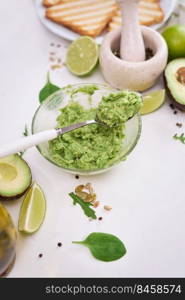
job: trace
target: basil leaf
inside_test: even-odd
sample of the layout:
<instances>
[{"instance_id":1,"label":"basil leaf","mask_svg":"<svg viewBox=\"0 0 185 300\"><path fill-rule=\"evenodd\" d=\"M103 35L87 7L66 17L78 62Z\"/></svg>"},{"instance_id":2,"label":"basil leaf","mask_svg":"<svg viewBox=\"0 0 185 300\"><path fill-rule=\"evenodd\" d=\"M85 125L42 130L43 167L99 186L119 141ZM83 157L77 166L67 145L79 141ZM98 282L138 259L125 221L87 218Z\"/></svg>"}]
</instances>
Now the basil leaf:
<instances>
[{"instance_id":1,"label":"basil leaf","mask_svg":"<svg viewBox=\"0 0 185 300\"><path fill-rule=\"evenodd\" d=\"M73 193L69 193L69 196L73 199L73 203L74 205L79 204L83 210L86 216L91 218L93 219L97 219L95 212L90 206L94 206L91 203L85 202L79 197L75 194Z\"/></svg>"},{"instance_id":2,"label":"basil leaf","mask_svg":"<svg viewBox=\"0 0 185 300\"><path fill-rule=\"evenodd\" d=\"M96 233L91 233L84 241L76 242L76 241L72 243L81 244L89 248L93 256L97 259L103 261L108 262L120 259L122 257L126 254L126 249L124 245L120 239L113 235L112 234L102 233L94 232Z\"/></svg>"},{"instance_id":3,"label":"basil leaf","mask_svg":"<svg viewBox=\"0 0 185 300\"><path fill-rule=\"evenodd\" d=\"M41 104L44 100L46 100L46 98L58 90L60 90L60 87L57 86L51 83L49 76L49 74L48 72L47 79L47 83L45 85L41 90L39 94L39 100Z\"/></svg>"}]
</instances>

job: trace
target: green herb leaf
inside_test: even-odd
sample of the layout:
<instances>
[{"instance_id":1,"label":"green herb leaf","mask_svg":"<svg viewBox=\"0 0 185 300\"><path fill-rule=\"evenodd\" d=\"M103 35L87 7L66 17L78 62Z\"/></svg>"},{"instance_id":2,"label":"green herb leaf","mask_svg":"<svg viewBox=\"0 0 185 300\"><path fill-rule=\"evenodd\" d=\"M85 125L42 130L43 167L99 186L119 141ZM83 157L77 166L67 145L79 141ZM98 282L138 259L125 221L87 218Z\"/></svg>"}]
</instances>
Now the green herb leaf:
<instances>
[{"instance_id":1,"label":"green herb leaf","mask_svg":"<svg viewBox=\"0 0 185 300\"><path fill-rule=\"evenodd\" d=\"M57 86L51 83L49 76L49 72L48 71L47 79L47 83L45 85L41 90L39 94L39 100L41 104L48 96L49 96L58 90L60 90L60 87Z\"/></svg>"},{"instance_id":2,"label":"green herb leaf","mask_svg":"<svg viewBox=\"0 0 185 300\"><path fill-rule=\"evenodd\" d=\"M25 126L24 130L22 134L25 138L26 137L29 135L28 130L27 124L25 124ZM22 151L21 150L18 154L22 157L26 150Z\"/></svg>"},{"instance_id":3,"label":"green herb leaf","mask_svg":"<svg viewBox=\"0 0 185 300\"><path fill-rule=\"evenodd\" d=\"M73 193L69 193L69 196L73 199L73 203L74 205L79 204L83 210L86 216L91 218L93 219L97 219L95 212L90 206L94 206L90 203L86 202L85 203L82 199L72 192Z\"/></svg>"},{"instance_id":4,"label":"green herb leaf","mask_svg":"<svg viewBox=\"0 0 185 300\"><path fill-rule=\"evenodd\" d=\"M120 239L115 236L111 234L104 233L100 233L96 232L98 233L91 233L84 241L76 242L76 241L72 243L81 244L89 248L93 256L97 259L103 261L108 262L120 259L122 257L126 254L126 249L124 245Z\"/></svg>"},{"instance_id":5,"label":"green herb leaf","mask_svg":"<svg viewBox=\"0 0 185 300\"><path fill-rule=\"evenodd\" d=\"M176 133L173 137L173 138L180 141L184 144L185 144L185 136L183 132L179 137Z\"/></svg>"},{"instance_id":6,"label":"green herb leaf","mask_svg":"<svg viewBox=\"0 0 185 300\"><path fill-rule=\"evenodd\" d=\"M26 124L25 123L25 127L23 132L23 136L26 136L24 137L28 136L28 128Z\"/></svg>"}]
</instances>

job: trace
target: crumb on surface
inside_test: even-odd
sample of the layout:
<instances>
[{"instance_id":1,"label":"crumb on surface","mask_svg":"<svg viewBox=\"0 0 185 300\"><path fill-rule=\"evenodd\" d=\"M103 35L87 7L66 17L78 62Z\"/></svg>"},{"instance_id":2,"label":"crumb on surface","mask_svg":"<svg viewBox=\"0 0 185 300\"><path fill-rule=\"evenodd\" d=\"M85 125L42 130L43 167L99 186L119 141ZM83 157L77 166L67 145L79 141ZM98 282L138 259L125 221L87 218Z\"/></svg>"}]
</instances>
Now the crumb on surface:
<instances>
[{"instance_id":1,"label":"crumb on surface","mask_svg":"<svg viewBox=\"0 0 185 300\"><path fill-rule=\"evenodd\" d=\"M51 66L52 71L53 70L58 69L62 67L62 65L56 64L52 65Z\"/></svg>"},{"instance_id":2,"label":"crumb on surface","mask_svg":"<svg viewBox=\"0 0 185 300\"><path fill-rule=\"evenodd\" d=\"M112 210L112 207L108 206L109 205L104 205L104 209L108 211Z\"/></svg>"},{"instance_id":3,"label":"crumb on surface","mask_svg":"<svg viewBox=\"0 0 185 300\"><path fill-rule=\"evenodd\" d=\"M56 59L55 57L50 57L49 60L53 62L57 60Z\"/></svg>"},{"instance_id":4,"label":"crumb on surface","mask_svg":"<svg viewBox=\"0 0 185 300\"><path fill-rule=\"evenodd\" d=\"M99 201L95 201L93 204L93 205L96 209L99 205L101 203Z\"/></svg>"}]
</instances>

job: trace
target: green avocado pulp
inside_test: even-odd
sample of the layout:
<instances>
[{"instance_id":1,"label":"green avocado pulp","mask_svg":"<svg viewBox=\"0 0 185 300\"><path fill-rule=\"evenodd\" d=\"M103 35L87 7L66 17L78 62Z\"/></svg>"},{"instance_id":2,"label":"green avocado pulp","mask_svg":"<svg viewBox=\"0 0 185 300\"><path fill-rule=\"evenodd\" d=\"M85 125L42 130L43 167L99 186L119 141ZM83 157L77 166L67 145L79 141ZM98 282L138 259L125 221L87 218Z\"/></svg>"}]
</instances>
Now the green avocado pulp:
<instances>
[{"instance_id":1,"label":"green avocado pulp","mask_svg":"<svg viewBox=\"0 0 185 300\"><path fill-rule=\"evenodd\" d=\"M129 109L124 111L125 117L121 117L118 124L116 120L116 126L111 128L96 124L92 124L75 130L60 136L49 142L49 151L51 159L58 165L62 167L71 169L92 170L104 168L111 166L115 161L120 160L122 149L122 145L125 134L124 135L125 121L137 112L139 107L138 103L141 103L141 96L135 93L135 105L133 102ZM57 127L64 127L72 124L95 119L97 111L97 108L86 109L76 101L71 101L70 103L60 110L61 112L57 119ZM101 110L101 114L104 115L103 111L107 109L106 104ZM118 109L117 107L111 106L112 111ZM124 98L122 94L120 98ZM112 116L115 116L114 112ZM112 93L109 97L111 97ZM109 101L108 106L109 108Z\"/></svg>"},{"instance_id":2,"label":"green avocado pulp","mask_svg":"<svg viewBox=\"0 0 185 300\"><path fill-rule=\"evenodd\" d=\"M17 175L17 173L16 169L12 166L8 164L4 163L0 163L0 179L4 180L5 181L11 181L15 179Z\"/></svg>"},{"instance_id":3,"label":"green avocado pulp","mask_svg":"<svg viewBox=\"0 0 185 300\"><path fill-rule=\"evenodd\" d=\"M126 121L138 112L142 105L142 99L141 95L135 92L122 91L113 93L105 97L102 97L102 100L99 105L97 113L99 119L110 127L125 123Z\"/></svg>"},{"instance_id":4,"label":"green avocado pulp","mask_svg":"<svg viewBox=\"0 0 185 300\"><path fill-rule=\"evenodd\" d=\"M74 92L73 90L72 95L77 94L75 93L81 92L91 95L93 95L96 90L98 90L98 87L95 85L85 85L80 87L76 89L74 89Z\"/></svg>"}]
</instances>

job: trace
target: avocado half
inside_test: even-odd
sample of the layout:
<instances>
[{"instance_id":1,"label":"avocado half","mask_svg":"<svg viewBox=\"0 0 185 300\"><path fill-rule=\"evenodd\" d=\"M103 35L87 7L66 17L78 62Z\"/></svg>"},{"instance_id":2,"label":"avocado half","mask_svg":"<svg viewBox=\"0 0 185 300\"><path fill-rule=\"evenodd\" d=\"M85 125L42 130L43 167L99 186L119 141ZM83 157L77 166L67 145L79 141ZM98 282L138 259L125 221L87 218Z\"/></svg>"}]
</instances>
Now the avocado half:
<instances>
[{"instance_id":1,"label":"avocado half","mask_svg":"<svg viewBox=\"0 0 185 300\"><path fill-rule=\"evenodd\" d=\"M20 197L24 194L31 184L32 178L31 171L28 165L18 154L14 154L6 157L0 158L0 200L9 200L16 199Z\"/></svg>"},{"instance_id":2,"label":"avocado half","mask_svg":"<svg viewBox=\"0 0 185 300\"><path fill-rule=\"evenodd\" d=\"M176 59L171 61L166 67L164 75L167 92L170 99L177 108L183 111L185 111L185 58L179 58L181 59Z\"/></svg>"}]
</instances>

